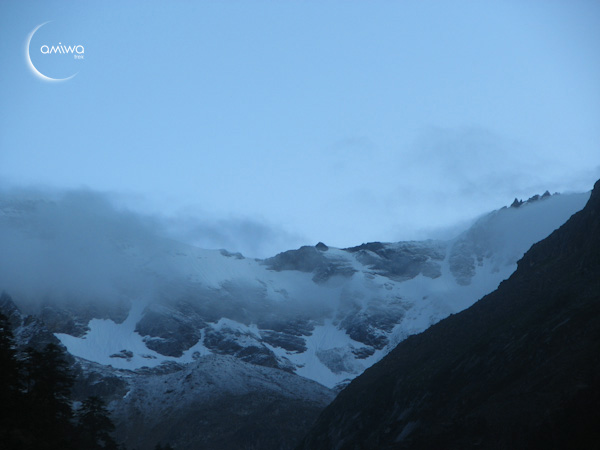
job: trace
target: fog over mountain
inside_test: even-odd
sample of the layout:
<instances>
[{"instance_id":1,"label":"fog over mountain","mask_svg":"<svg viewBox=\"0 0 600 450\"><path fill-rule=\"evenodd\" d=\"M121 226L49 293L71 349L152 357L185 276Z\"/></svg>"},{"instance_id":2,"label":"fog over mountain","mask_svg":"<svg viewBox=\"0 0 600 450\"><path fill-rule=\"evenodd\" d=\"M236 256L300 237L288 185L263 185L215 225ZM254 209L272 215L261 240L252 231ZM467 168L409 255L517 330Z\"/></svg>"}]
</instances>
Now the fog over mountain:
<instances>
[{"instance_id":1,"label":"fog over mountain","mask_svg":"<svg viewBox=\"0 0 600 450\"><path fill-rule=\"evenodd\" d=\"M0 251L3 256L0 262L0 283L5 290L12 292L25 300L37 301L53 297L82 298L90 300L101 300L115 297L121 287L135 296L152 290L152 280L127 262L124 256L127 246L136 245L147 247L150 251L160 245L156 238L160 226L149 217L144 217L115 209L104 196L87 191L73 191L62 193L46 194L35 191L5 192L0 193Z\"/></svg>"},{"instance_id":2,"label":"fog over mountain","mask_svg":"<svg viewBox=\"0 0 600 450\"><path fill-rule=\"evenodd\" d=\"M340 250L321 242L282 252L265 259L248 258L233 249L208 250L176 240L175 221L185 230L190 220L145 215L120 207L110 195L84 190L56 192L4 190L0 198L0 289L8 293L0 307L12 318L21 348L46 340L62 343L77 374L76 398L100 394L117 420L117 435L121 441L150 450L159 439L175 443L182 449L221 448L223 436L232 436L231 448L240 448L241 441L262 449L291 448L334 395L410 336L473 304L511 275L523 254L584 206L590 194L542 194L483 215L452 237L434 240L364 243ZM272 410L284 411L277 426L291 431L273 435ZM236 383L211 381L215 371L228 374ZM223 417L241 417L230 424ZM238 401L245 412L239 414Z\"/></svg>"},{"instance_id":3,"label":"fog over mountain","mask_svg":"<svg viewBox=\"0 0 600 450\"><path fill-rule=\"evenodd\" d=\"M104 298L114 294L114 286L126 286L132 292L151 291L153 287L149 279L127 260L125 249L132 246L145 247L149 253L163 251L170 239L195 244L202 248L215 248L215 244L222 243L220 247L233 252L241 251L240 247L256 249L256 254L273 255L264 253L263 243L270 241L297 241L299 245L307 243L299 236L290 234L281 229L248 219L204 219L190 213L174 216L162 216L139 213L123 206L117 196L85 189L73 190L4 188L0 192L0 250L4 256L0 263L0 284L13 292L20 292L27 298L61 295ZM444 230L430 230L433 236L454 237L471 224L473 219ZM176 268L171 267L161 274L166 279L180 277ZM561 208L552 211L553 216L563 214Z\"/></svg>"},{"instance_id":4,"label":"fog over mountain","mask_svg":"<svg viewBox=\"0 0 600 450\"><path fill-rule=\"evenodd\" d=\"M365 244L341 250L322 244L290 250L262 260L247 258L234 251L201 249L173 239L173 220L139 214L115 205L109 195L84 190L47 193L23 190L2 192L0 204L0 288L12 295L21 309L39 315L75 356L122 368L153 367L165 361L191 362L193 355L229 354L250 362L291 371L331 387L355 377L409 335L421 331L451 313L458 312L492 290L515 269L517 261L531 244L545 237L585 203L589 194L543 196L484 215L467 229L449 239ZM125 358L114 357L122 351Z\"/></svg>"},{"instance_id":5,"label":"fog over mountain","mask_svg":"<svg viewBox=\"0 0 600 450\"><path fill-rule=\"evenodd\" d=\"M257 248L261 241L273 240L285 232L251 220L203 221L193 216L165 217L140 214L119 205L114 196L89 190L73 190L9 189L5 188L0 191L0 251L4 257L0 261L0 286L23 300L38 301L55 297L92 300L105 300L125 297L152 297L159 289L158 283L171 283L186 277L185 270L176 264L161 265L159 277L147 260L143 265L133 263L134 248L143 249L146 257L162 255L167 249L181 245L174 241L188 242L197 240L197 235L203 235L206 242L223 242L231 244L226 250L237 252L236 242L254 242ZM543 213L550 215L547 219L528 217L522 221L524 231L510 238L530 242L540 223L554 224L571 207L566 201ZM498 236L512 232L503 221L510 220L509 216L493 223L493 234ZM463 231L454 229L455 236Z\"/></svg>"},{"instance_id":6,"label":"fog over mountain","mask_svg":"<svg viewBox=\"0 0 600 450\"><path fill-rule=\"evenodd\" d=\"M3 255L0 265L0 285L9 292L19 293L23 299L37 300L54 297L83 297L94 301L121 295L116 292L124 289L128 296L148 295L156 289L156 278L133 264L127 251L133 247L144 248L148 255L160 253L173 244L171 238L183 242L205 243L204 248L213 248L217 244L228 244L221 247L236 250L240 247L255 249L257 253L263 253L263 243L277 241L285 232L248 219L208 220L188 215L166 217L135 212L119 205L117 196L83 189L62 191L54 190L4 188L0 193L0 250ZM178 279L182 275L176 267L163 267L160 274L163 281Z\"/></svg>"}]
</instances>

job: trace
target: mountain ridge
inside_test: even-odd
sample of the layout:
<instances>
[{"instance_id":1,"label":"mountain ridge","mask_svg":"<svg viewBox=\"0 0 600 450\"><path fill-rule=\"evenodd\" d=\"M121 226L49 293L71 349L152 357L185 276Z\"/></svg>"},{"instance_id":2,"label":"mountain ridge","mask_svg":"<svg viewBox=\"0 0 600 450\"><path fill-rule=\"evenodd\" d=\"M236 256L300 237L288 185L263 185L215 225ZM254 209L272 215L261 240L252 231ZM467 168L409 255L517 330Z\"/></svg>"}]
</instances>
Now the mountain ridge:
<instances>
[{"instance_id":1,"label":"mountain ridge","mask_svg":"<svg viewBox=\"0 0 600 450\"><path fill-rule=\"evenodd\" d=\"M323 412L298 449L371 449L484 448L497 449L520 448L591 448L600 441L597 425L600 419L595 403L600 397L600 225L600 180L595 186L587 205L547 238L537 243L520 259L517 270L493 292L469 308L439 322L420 334L409 337L385 357L354 380Z\"/></svg>"}]
</instances>

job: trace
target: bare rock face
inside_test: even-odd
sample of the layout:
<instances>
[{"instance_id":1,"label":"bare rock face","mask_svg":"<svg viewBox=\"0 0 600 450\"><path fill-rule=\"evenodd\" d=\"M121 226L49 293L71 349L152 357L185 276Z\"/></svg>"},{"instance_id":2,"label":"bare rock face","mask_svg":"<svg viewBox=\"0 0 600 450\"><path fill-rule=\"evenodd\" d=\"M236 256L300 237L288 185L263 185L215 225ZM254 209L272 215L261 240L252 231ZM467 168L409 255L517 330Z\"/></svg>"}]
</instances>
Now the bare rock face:
<instances>
[{"instance_id":1,"label":"bare rock face","mask_svg":"<svg viewBox=\"0 0 600 450\"><path fill-rule=\"evenodd\" d=\"M43 321L48 330L54 333L66 333L75 336L83 336L89 329L88 324L91 319L110 319L117 323L123 322L127 318L131 303L124 301L87 301L78 299L74 300L54 299L44 301L40 306L39 311L36 316Z\"/></svg>"},{"instance_id":2,"label":"bare rock face","mask_svg":"<svg viewBox=\"0 0 600 450\"><path fill-rule=\"evenodd\" d=\"M320 242L314 247L318 250L322 251L326 251L330 248L327 245L322 242Z\"/></svg>"},{"instance_id":3,"label":"bare rock face","mask_svg":"<svg viewBox=\"0 0 600 450\"><path fill-rule=\"evenodd\" d=\"M317 283L322 283L334 276L351 277L356 271L346 261L327 258L323 253L329 248L320 242L316 247L304 246L296 250L287 251L262 261L269 269L277 271L292 270L303 272L314 273L313 280Z\"/></svg>"},{"instance_id":4,"label":"bare rock face","mask_svg":"<svg viewBox=\"0 0 600 450\"><path fill-rule=\"evenodd\" d=\"M145 341L148 348L166 356L173 356L178 357L182 355L184 351L191 347L198 342L202 330L206 325L203 319L196 312L191 312L184 307L178 310L170 310L166 313L160 309L156 310L148 309L142 319L137 323L135 331L143 336L148 336Z\"/></svg>"},{"instance_id":5,"label":"bare rock face","mask_svg":"<svg viewBox=\"0 0 600 450\"><path fill-rule=\"evenodd\" d=\"M426 241L422 242L402 242L394 244L385 244L378 242L373 242L350 248L345 250L356 254L358 260L376 273L400 281L411 279L420 274L430 278L438 278L441 274L440 262L444 259L446 251L446 243L437 241Z\"/></svg>"}]
</instances>

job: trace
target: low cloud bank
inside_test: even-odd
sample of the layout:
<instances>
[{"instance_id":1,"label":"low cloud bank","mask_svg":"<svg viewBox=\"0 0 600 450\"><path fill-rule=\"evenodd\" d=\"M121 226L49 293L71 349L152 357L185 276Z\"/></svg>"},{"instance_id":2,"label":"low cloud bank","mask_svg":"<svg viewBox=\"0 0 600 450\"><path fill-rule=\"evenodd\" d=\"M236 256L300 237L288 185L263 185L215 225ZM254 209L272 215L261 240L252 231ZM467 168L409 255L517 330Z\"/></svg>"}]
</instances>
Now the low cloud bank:
<instances>
[{"instance_id":1,"label":"low cloud bank","mask_svg":"<svg viewBox=\"0 0 600 450\"><path fill-rule=\"evenodd\" d=\"M156 282L169 282L179 276L176 267L166 267L159 277L144 271L139 255L141 251L146 259L150 255L160 255L173 239L207 248L226 248L231 251L254 250L255 255L262 253L280 240L289 238L285 232L251 220L195 220L192 216L167 218L137 213L127 209L116 207L111 195L86 190L56 191L33 189L5 189L0 190L0 288L23 301L40 302L56 299L71 301L88 300L117 300L153 295L157 290Z\"/></svg>"}]
</instances>

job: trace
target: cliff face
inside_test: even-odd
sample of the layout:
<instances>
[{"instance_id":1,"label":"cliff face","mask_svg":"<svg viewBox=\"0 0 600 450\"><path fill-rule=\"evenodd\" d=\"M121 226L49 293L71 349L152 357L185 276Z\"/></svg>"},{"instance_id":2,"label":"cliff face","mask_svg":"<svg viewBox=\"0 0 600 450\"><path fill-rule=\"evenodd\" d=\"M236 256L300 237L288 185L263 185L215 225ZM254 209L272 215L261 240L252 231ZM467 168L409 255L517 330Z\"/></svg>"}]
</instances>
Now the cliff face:
<instances>
[{"instance_id":1,"label":"cliff face","mask_svg":"<svg viewBox=\"0 0 600 450\"><path fill-rule=\"evenodd\" d=\"M299 447L303 449L376 449L555 448L592 448L600 442L600 344L600 180L596 185L585 208L571 217L567 223L530 249L519 262L517 271L496 290L463 312L449 317L420 334L407 338L387 356L351 383L321 415L316 424Z\"/></svg>"}]
</instances>

